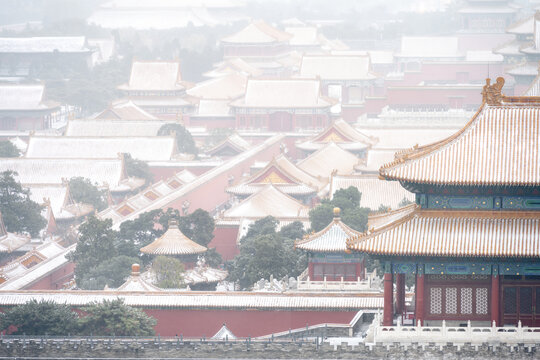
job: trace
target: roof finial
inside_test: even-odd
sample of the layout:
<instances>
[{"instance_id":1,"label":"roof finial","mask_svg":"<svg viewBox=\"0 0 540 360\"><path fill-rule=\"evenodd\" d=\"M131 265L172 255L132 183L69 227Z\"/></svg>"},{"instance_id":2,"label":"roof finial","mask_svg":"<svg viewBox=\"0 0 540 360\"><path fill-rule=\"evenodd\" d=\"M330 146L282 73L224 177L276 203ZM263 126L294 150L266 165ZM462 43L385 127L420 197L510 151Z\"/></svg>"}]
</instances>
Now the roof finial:
<instances>
[{"instance_id":1,"label":"roof finial","mask_svg":"<svg viewBox=\"0 0 540 360\"><path fill-rule=\"evenodd\" d=\"M136 264L132 264L132 276L139 276L140 272L140 265L135 263Z\"/></svg>"},{"instance_id":2,"label":"roof finial","mask_svg":"<svg viewBox=\"0 0 540 360\"><path fill-rule=\"evenodd\" d=\"M178 228L178 221L176 219L172 218L170 219L169 219L168 223L168 227L171 228Z\"/></svg>"},{"instance_id":3,"label":"roof finial","mask_svg":"<svg viewBox=\"0 0 540 360\"><path fill-rule=\"evenodd\" d=\"M483 88L482 93L483 101L489 105L501 105L503 96L501 91L504 85L505 81L503 77L498 77L495 84L491 85L489 77L486 80L486 84Z\"/></svg>"},{"instance_id":4,"label":"roof finial","mask_svg":"<svg viewBox=\"0 0 540 360\"><path fill-rule=\"evenodd\" d=\"M333 209L334 219L336 220L340 218L341 209L338 207L334 207Z\"/></svg>"}]
</instances>

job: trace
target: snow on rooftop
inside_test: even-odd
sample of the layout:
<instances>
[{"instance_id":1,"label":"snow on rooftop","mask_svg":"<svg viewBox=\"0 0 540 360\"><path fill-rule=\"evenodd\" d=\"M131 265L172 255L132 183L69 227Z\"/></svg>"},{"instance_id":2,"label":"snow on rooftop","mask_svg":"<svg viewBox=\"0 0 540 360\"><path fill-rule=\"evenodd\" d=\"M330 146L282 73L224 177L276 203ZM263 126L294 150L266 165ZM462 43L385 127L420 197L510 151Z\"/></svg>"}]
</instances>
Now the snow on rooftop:
<instances>
[{"instance_id":1,"label":"snow on rooftop","mask_svg":"<svg viewBox=\"0 0 540 360\"><path fill-rule=\"evenodd\" d=\"M72 137L150 137L157 136L159 129L164 125L172 122L153 120L107 120L86 119L82 120L69 120L65 132L65 136Z\"/></svg>"},{"instance_id":2,"label":"snow on rooftop","mask_svg":"<svg viewBox=\"0 0 540 360\"><path fill-rule=\"evenodd\" d=\"M14 38L0 37L0 53L51 53L55 52L68 53L77 53L88 52L90 51L86 45L86 40L84 36L66 37L62 37L22 37Z\"/></svg>"},{"instance_id":3,"label":"snow on rooftop","mask_svg":"<svg viewBox=\"0 0 540 360\"><path fill-rule=\"evenodd\" d=\"M169 90L183 90L184 86L180 84L181 80L180 63L176 61L134 61L132 65L129 83L118 87L123 90L146 90L150 91L155 90L160 90L164 91Z\"/></svg>"},{"instance_id":4,"label":"snow on rooftop","mask_svg":"<svg viewBox=\"0 0 540 360\"><path fill-rule=\"evenodd\" d=\"M455 58L463 56L459 50L458 37L413 37L403 36L401 40L401 50L398 56L403 57L426 58Z\"/></svg>"},{"instance_id":5,"label":"snow on rooftop","mask_svg":"<svg viewBox=\"0 0 540 360\"><path fill-rule=\"evenodd\" d=\"M305 55L302 59L300 71L300 75L304 77L319 77L323 80L369 80L377 78L371 71L370 57L367 55Z\"/></svg>"},{"instance_id":6,"label":"snow on rooftop","mask_svg":"<svg viewBox=\"0 0 540 360\"><path fill-rule=\"evenodd\" d=\"M0 110L46 110L52 107L43 102L44 85L40 84L28 85L12 85L2 84L0 87Z\"/></svg>"},{"instance_id":7,"label":"snow on rooftop","mask_svg":"<svg viewBox=\"0 0 540 360\"><path fill-rule=\"evenodd\" d=\"M73 159L114 159L118 158L120 153L129 153L132 158L145 161L160 161L169 160L175 155L176 145L176 139L172 136L144 137L109 137L105 138L97 137L58 137L32 136L29 140L28 148L25 156L28 158Z\"/></svg>"}]
</instances>

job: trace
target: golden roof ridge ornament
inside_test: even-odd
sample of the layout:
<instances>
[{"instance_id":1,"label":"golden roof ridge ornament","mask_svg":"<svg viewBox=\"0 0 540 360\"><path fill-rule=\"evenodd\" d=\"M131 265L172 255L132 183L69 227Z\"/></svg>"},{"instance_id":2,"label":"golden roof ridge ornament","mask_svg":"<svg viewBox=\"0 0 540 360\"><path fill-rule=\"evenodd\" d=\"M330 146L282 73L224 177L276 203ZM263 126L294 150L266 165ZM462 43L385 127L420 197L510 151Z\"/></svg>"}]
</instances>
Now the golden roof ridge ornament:
<instances>
[{"instance_id":1,"label":"golden roof ridge ornament","mask_svg":"<svg viewBox=\"0 0 540 360\"><path fill-rule=\"evenodd\" d=\"M505 81L503 77L498 77L495 84L491 85L491 79L489 78L486 79L486 84L483 88L482 92L483 102L489 105L501 105L503 96L502 93L502 89L504 85Z\"/></svg>"}]
</instances>

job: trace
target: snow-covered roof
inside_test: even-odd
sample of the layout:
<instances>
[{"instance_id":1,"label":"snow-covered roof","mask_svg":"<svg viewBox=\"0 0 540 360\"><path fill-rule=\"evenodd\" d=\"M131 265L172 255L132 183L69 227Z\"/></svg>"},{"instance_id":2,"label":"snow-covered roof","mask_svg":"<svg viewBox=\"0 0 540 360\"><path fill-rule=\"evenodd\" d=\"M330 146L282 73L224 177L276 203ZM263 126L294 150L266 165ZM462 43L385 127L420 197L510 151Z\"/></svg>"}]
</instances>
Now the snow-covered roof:
<instances>
[{"instance_id":1,"label":"snow-covered roof","mask_svg":"<svg viewBox=\"0 0 540 360\"><path fill-rule=\"evenodd\" d=\"M228 44L266 44L278 42L287 42L292 36L291 34L278 30L260 19L259 21L254 21L238 32L229 36L222 38L221 41Z\"/></svg>"},{"instance_id":2,"label":"snow-covered roof","mask_svg":"<svg viewBox=\"0 0 540 360\"><path fill-rule=\"evenodd\" d=\"M224 218L262 218L268 216L273 216L277 218L306 218L309 211L308 207L297 200L287 195L271 184L269 184L244 200L225 211Z\"/></svg>"},{"instance_id":3,"label":"snow-covered roof","mask_svg":"<svg viewBox=\"0 0 540 360\"><path fill-rule=\"evenodd\" d=\"M223 149L228 149L238 153L245 151L251 147L251 144L244 139L239 135L237 133L233 133L233 134L229 136L221 142L216 145L210 149L205 152L211 156L218 155Z\"/></svg>"},{"instance_id":4,"label":"snow-covered roof","mask_svg":"<svg viewBox=\"0 0 540 360\"><path fill-rule=\"evenodd\" d=\"M371 80L377 78L371 71L370 57L367 55L305 55L302 59L300 71L300 75L306 77L320 77L321 80L346 80L350 81L357 80Z\"/></svg>"},{"instance_id":5,"label":"snow-covered roof","mask_svg":"<svg viewBox=\"0 0 540 360\"><path fill-rule=\"evenodd\" d=\"M107 300L123 299L126 305L138 307L149 306L158 306L163 308L234 309L312 309L330 311L334 309L380 309L383 305L383 299L382 294L333 294L275 293L233 292L204 292L168 291L160 292L132 293L108 291L5 291L0 294L0 306L10 306L24 304L31 300L41 300L74 306L83 306Z\"/></svg>"},{"instance_id":6,"label":"snow-covered roof","mask_svg":"<svg viewBox=\"0 0 540 360\"><path fill-rule=\"evenodd\" d=\"M360 203L360 207L366 207L373 211L377 211L382 205L393 209L398 208L400 203L404 198L411 202L415 202L415 195L402 187L400 183L392 181L385 181L378 178L378 175L336 175L331 178L330 185L330 197L333 198L333 194L340 189L345 189L351 186L357 188L362 195Z\"/></svg>"},{"instance_id":7,"label":"snow-covered roof","mask_svg":"<svg viewBox=\"0 0 540 360\"><path fill-rule=\"evenodd\" d=\"M292 35L292 37L289 41L289 44L293 46L315 46L319 45L318 36L318 30L316 27L308 26L301 26L297 27L286 27L284 31Z\"/></svg>"},{"instance_id":8,"label":"snow-covered roof","mask_svg":"<svg viewBox=\"0 0 540 360\"><path fill-rule=\"evenodd\" d=\"M528 34L533 34L534 32L534 15L533 15L522 20L509 26L506 30L507 34L508 33L519 35Z\"/></svg>"},{"instance_id":9,"label":"snow-covered roof","mask_svg":"<svg viewBox=\"0 0 540 360\"><path fill-rule=\"evenodd\" d=\"M333 142L330 142L298 163L298 167L313 176L327 179L331 176L332 172L337 171L337 174L351 174L359 161L359 158L355 155L343 149L338 145Z\"/></svg>"},{"instance_id":10,"label":"snow-covered roof","mask_svg":"<svg viewBox=\"0 0 540 360\"><path fill-rule=\"evenodd\" d=\"M140 275L140 264L132 264L132 272L128 279L118 288L115 290L122 292L152 292L161 291L163 290L149 283L143 279Z\"/></svg>"},{"instance_id":11,"label":"snow-covered roof","mask_svg":"<svg viewBox=\"0 0 540 360\"><path fill-rule=\"evenodd\" d=\"M59 104L50 102L43 102L43 96L45 88L42 84L23 85L21 84L0 84L0 110L25 110L30 111L51 109L59 106Z\"/></svg>"},{"instance_id":12,"label":"snow-covered roof","mask_svg":"<svg viewBox=\"0 0 540 360\"><path fill-rule=\"evenodd\" d=\"M345 224L341 220L338 213L335 211L333 220L330 224L320 231L315 233L306 235L303 239L299 239L295 241L295 248L315 252L341 252L343 253L347 251L347 239L351 237L360 235L360 232L356 231Z\"/></svg>"},{"instance_id":13,"label":"snow-covered roof","mask_svg":"<svg viewBox=\"0 0 540 360\"><path fill-rule=\"evenodd\" d=\"M197 108L197 112L190 116L195 117L231 117L233 116L230 111L229 100L200 100Z\"/></svg>"},{"instance_id":14,"label":"snow-covered roof","mask_svg":"<svg viewBox=\"0 0 540 360\"><path fill-rule=\"evenodd\" d=\"M131 90L164 91L183 90L185 87L181 83L180 63L177 61L134 61L132 65L129 83L118 87L122 90Z\"/></svg>"},{"instance_id":15,"label":"snow-covered roof","mask_svg":"<svg viewBox=\"0 0 540 360\"><path fill-rule=\"evenodd\" d=\"M224 324L223 325L220 329L212 338L212 339L219 340L232 339L230 340L236 339L236 337L228 327Z\"/></svg>"},{"instance_id":16,"label":"snow-covered roof","mask_svg":"<svg viewBox=\"0 0 540 360\"><path fill-rule=\"evenodd\" d=\"M30 159L26 158L5 158L0 160L0 172L10 170L18 173L16 179L23 184L27 185L52 184L60 185L63 184L63 179L69 179L73 177L81 177L89 179L92 183L96 183L101 186L105 184L109 185L111 190L121 187L125 178L122 160L118 159L52 159L34 158Z\"/></svg>"},{"instance_id":17,"label":"snow-covered roof","mask_svg":"<svg viewBox=\"0 0 540 360\"><path fill-rule=\"evenodd\" d=\"M370 149L367 154L366 159L361 161L355 168L355 170L361 173L370 173L377 174L381 166L385 164L394 160L395 154L398 151L403 149Z\"/></svg>"},{"instance_id":18,"label":"snow-covered roof","mask_svg":"<svg viewBox=\"0 0 540 360\"><path fill-rule=\"evenodd\" d=\"M7 290L22 289L30 285L48 274L55 269L68 262L66 255L75 249L75 244L67 248L62 247L57 241L48 241L43 244L38 246L24 255L1 267L0 268L0 276L7 280L0 285L0 290ZM31 267L24 265L31 258L34 260ZM39 263L35 264L36 260Z\"/></svg>"},{"instance_id":19,"label":"snow-covered roof","mask_svg":"<svg viewBox=\"0 0 540 360\"><path fill-rule=\"evenodd\" d=\"M199 260L196 267L186 270L183 275L183 283L187 285L191 285L205 283L216 283L224 280L228 276L228 272L226 270L222 270L209 267L203 262L202 264Z\"/></svg>"},{"instance_id":20,"label":"snow-covered roof","mask_svg":"<svg viewBox=\"0 0 540 360\"><path fill-rule=\"evenodd\" d=\"M152 137L157 136L159 129L164 125L171 122L152 120L109 120L82 119L78 120L69 120L65 132L65 136L74 137Z\"/></svg>"},{"instance_id":21,"label":"snow-covered roof","mask_svg":"<svg viewBox=\"0 0 540 360\"><path fill-rule=\"evenodd\" d=\"M118 157L120 153L129 153L132 158L145 161L159 161L170 160L176 153L176 140L174 136L136 137L109 137L105 138L99 137L59 137L34 136L30 137L27 151L25 155L26 158L45 158L58 159L62 158L83 159L114 159Z\"/></svg>"},{"instance_id":22,"label":"snow-covered roof","mask_svg":"<svg viewBox=\"0 0 540 360\"><path fill-rule=\"evenodd\" d=\"M364 134L378 139L378 141L373 147L373 149L401 149L410 148L418 144L437 141L447 137L456 132L459 128L455 127L425 128L412 127L410 128L399 127L389 128L366 128L358 129ZM414 112L412 112L410 116L414 116Z\"/></svg>"},{"instance_id":23,"label":"snow-covered roof","mask_svg":"<svg viewBox=\"0 0 540 360\"><path fill-rule=\"evenodd\" d=\"M81 53L90 52L90 49L86 45L86 40L84 36L62 37L20 37L14 38L4 37L0 37L0 53L52 53L56 52L65 53Z\"/></svg>"},{"instance_id":24,"label":"snow-covered roof","mask_svg":"<svg viewBox=\"0 0 540 360\"><path fill-rule=\"evenodd\" d=\"M77 217L86 215L94 210L92 206L88 204L77 204L70 201L69 197L67 184L23 184L24 187L30 190L30 198L38 204L46 205L50 205L52 211L54 215L55 219L72 219ZM44 209L45 213L48 209Z\"/></svg>"},{"instance_id":25,"label":"snow-covered roof","mask_svg":"<svg viewBox=\"0 0 540 360\"><path fill-rule=\"evenodd\" d=\"M505 59L502 55L493 53L491 50L484 51L482 50L480 51L468 51L466 52L465 61L468 62L501 62Z\"/></svg>"},{"instance_id":26,"label":"snow-covered roof","mask_svg":"<svg viewBox=\"0 0 540 360\"><path fill-rule=\"evenodd\" d=\"M181 255L200 254L206 252L207 248L194 242L181 232L176 221L174 220L170 220L168 230L161 236L148 245L140 249L141 252L145 254L158 255Z\"/></svg>"},{"instance_id":27,"label":"snow-covered roof","mask_svg":"<svg viewBox=\"0 0 540 360\"><path fill-rule=\"evenodd\" d=\"M158 118L147 112L138 106L132 101L128 100L119 100L121 101L114 102L105 110L92 117L94 119L105 120L159 120Z\"/></svg>"},{"instance_id":28,"label":"snow-covered roof","mask_svg":"<svg viewBox=\"0 0 540 360\"><path fill-rule=\"evenodd\" d=\"M236 73L237 74L241 74L247 76L251 76L256 77L262 75L263 71L258 68L240 58L231 58L217 64L214 69L207 72L203 74L204 76L214 78Z\"/></svg>"},{"instance_id":29,"label":"snow-covered roof","mask_svg":"<svg viewBox=\"0 0 540 360\"><path fill-rule=\"evenodd\" d=\"M401 57L424 58L456 58L464 56L459 50L458 37L415 37L403 36L401 40L401 51L395 55Z\"/></svg>"},{"instance_id":30,"label":"snow-covered roof","mask_svg":"<svg viewBox=\"0 0 540 360\"><path fill-rule=\"evenodd\" d=\"M320 80L302 79L249 79L247 85L246 94L243 98L232 103L233 106L240 107L269 108L311 108L330 107L332 104L321 96Z\"/></svg>"},{"instance_id":31,"label":"snow-covered roof","mask_svg":"<svg viewBox=\"0 0 540 360\"><path fill-rule=\"evenodd\" d=\"M343 149L351 151L364 150L376 144L377 139L366 135L356 129L344 120L342 119L338 119L334 121L325 129L317 135L306 141L296 144L296 147L309 151L318 150L330 142L338 143Z\"/></svg>"},{"instance_id":32,"label":"snow-covered roof","mask_svg":"<svg viewBox=\"0 0 540 360\"><path fill-rule=\"evenodd\" d=\"M236 73L231 73L221 77L210 79L197 84L186 92L190 95L201 99L226 100L233 100L245 94L247 80L246 76Z\"/></svg>"}]
</instances>

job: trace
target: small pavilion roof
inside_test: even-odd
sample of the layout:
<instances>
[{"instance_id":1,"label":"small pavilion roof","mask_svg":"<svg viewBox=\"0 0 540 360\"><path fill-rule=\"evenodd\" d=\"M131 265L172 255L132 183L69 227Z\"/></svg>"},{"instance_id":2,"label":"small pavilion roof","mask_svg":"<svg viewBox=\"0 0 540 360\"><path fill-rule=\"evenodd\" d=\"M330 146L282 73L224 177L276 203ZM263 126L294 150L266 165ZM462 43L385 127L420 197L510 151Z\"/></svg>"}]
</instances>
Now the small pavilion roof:
<instances>
[{"instance_id":1,"label":"small pavilion roof","mask_svg":"<svg viewBox=\"0 0 540 360\"><path fill-rule=\"evenodd\" d=\"M359 236L361 233L352 229L342 222L339 216L339 207L334 210L334 218L332 222L321 231L311 234L306 235L303 239L295 241L295 248L313 252L347 252L347 239L355 236Z\"/></svg>"},{"instance_id":2,"label":"small pavilion roof","mask_svg":"<svg viewBox=\"0 0 540 360\"><path fill-rule=\"evenodd\" d=\"M298 167L302 170L315 177L322 179L327 179L331 176L332 172L337 171L337 174L349 174L354 171L354 167L358 164L359 160L357 156L345 150L333 142L330 142L298 163Z\"/></svg>"},{"instance_id":3,"label":"small pavilion roof","mask_svg":"<svg viewBox=\"0 0 540 360\"><path fill-rule=\"evenodd\" d=\"M526 96L533 96L537 97L540 96L540 70L539 73L535 78L529 87L523 95Z\"/></svg>"},{"instance_id":4,"label":"small pavilion roof","mask_svg":"<svg viewBox=\"0 0 540 360\"><path fill-rule=\"evenodd\" d=\"M223 325L220 329L212 338L212 339L217 340L222 340L229 339L233 340L237 338L228 327L224 324Z\"/></svg>"},{"instance_id":5,"label":"small pavilion roof","mask_svg":"<svg viewBox=\"0 0 540 360\"><path fill-rule=\"evenodd\" d=\"M227 192L237 195L251 195L269 184L272 184L288 195L300 195L315 194L321 185L318 180L297 167L281 153L278 157L274 158L261 170L240 184L228 188Z\"/></svg>"},{"instance_id":6,"label":"small pavilion roof","mask_svg":"<svg viewBox=\"0 0 540 360\"><path fill-rule=\"evenodd\" d=\"M328 143L333 142L340 145L343 149L351 151L366 149L376 144L377 139L366 135L357 130L343 119L337 119L330 124L327 128L313 138L298 144L295 146L301 149L311 151L319 149Z\"/></svg>"},{"instance_id":7,"label":"small pavilion roof","mask_svg":"<svg viewBox=\"0 0 540 360\"><path fill-rule=\"evenodd\" d=\"M127 292L136 292L163 291L163 290L145 281L140 275L140 264L132 264L132 272L130 276L120 287L116 289L116 291Z\"/></svg>"},{"instance_id":8,"label":"small pavilion roof","mask_svg":"<svg viewBox=\"0 0 540 360\"><path fill-rule=\"evenodd\" d=\"M172 220L169 224L168 230L160 237L150 244L140 249L141 252L145 254L158 255L181 255L200 254L206 252L207 248L194 242L183 234L180 230L176 221Z\"/></svg>"},{"instance_id":9,"label":"small pavilion roof","mask_svg":"<svg viewBox=\"0 0 540 360\"><path fill-rule=\"evenodd\" d=\"M369 224L369 232L350 238L347 242L347 247L351 250L372 254L396 256L428 256L502 258L512 257L527 258L540 257L540 219L537 212L531 211L467 211L423 210L419 206L413 205L395 216L395 212L388 215L391 219L385 222L383 216L379 219L379 224Z\"/></svg>"},{"instance_id":10,"label":"small pavilion roof","mask_svg":"<svg viewBox=\"0 0 540 360\"><path fill-rule=\"evenodd\" d=\"M268 216L273 216L277 218L308 218L309 207L279 190L274 184L268 184L255 193L231 208L225 211L224 218L262 218Z\"/></svg>"},{"instance_id":11,"label":"small pavilion roof","mask_svg":"<svg viewBox=\"0 0 540 360\"><path fill-rule=\"evenodd\" d=\"M285 42L292 38L292 35L277 29L262 20L257 21L253 21L237 33L225 37L221 39L222 42L228 44L265 44L279 42Z\"/></svg>"},{"instance_id":12,"label":"small pavilion roof","mask_svg":"<svg viewBox=\"0 0 540 360\"><path fill-rule=\"evenodd\" d=\"M535 186L540 185L540 151L540 99L529 97L503 97L500 102L484 102L476 114L465 127L446 139L429 145L413 148L396 155L396 160L380 168L380 175L387 180L397 180L406 182L453 185Z\"/></svg>"},{"instance_id":13,"label":"small pavilion roof","mask_svg":"<svg viewBox=\"0 0 540 360\"><path fill-rule=\"evenodd\" d=\"M167 91L184 90L185 87L182 81L179 61L134 61L132 65L129 82L126 84L119 87L122 90L129 90L134 91L138 90L145 91Z\"/></svg>"}]
</instances>

